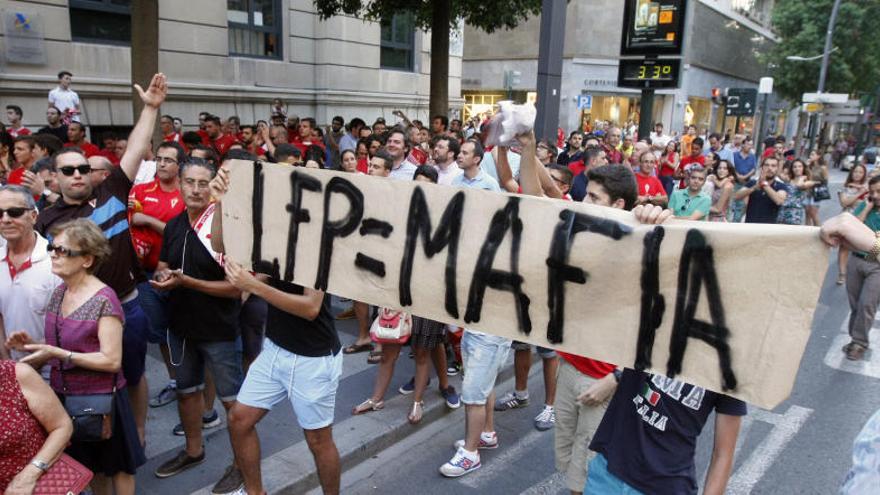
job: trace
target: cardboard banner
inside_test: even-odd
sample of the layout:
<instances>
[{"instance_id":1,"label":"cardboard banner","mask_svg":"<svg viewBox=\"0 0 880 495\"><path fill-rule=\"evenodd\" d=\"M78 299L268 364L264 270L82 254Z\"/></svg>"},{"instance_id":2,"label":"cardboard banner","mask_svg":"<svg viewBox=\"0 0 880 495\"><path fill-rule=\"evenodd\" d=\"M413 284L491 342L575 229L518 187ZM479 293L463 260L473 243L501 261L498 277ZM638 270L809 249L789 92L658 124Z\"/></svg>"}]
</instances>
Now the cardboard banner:
<instances>
[{"instance_id":1,"label":"cardboard banner","mask_svg":"<svg viewBox=\"0 0 880 495\"><path fill-rule=\"evenodd\" d=\"M224 239L229 256L261 272L374 305L403 308L419 316L633 368L649 370L733 396L768 409L782 402L790 393L810 331L812 317L827 266L828 254L816 228L672 221L660 226L637 225L631 212L571 202L269 164L238 161L230 163L232 185L223 203Z\"/></svg>"}]
</instances>

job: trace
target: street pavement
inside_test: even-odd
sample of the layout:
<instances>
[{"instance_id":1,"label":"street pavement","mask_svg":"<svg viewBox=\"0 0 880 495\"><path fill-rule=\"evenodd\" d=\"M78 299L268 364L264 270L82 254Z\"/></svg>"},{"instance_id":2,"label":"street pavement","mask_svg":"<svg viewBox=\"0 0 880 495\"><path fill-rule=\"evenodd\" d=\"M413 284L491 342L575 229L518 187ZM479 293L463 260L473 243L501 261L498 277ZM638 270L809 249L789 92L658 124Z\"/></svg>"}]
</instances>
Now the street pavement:
<instances>
[{"instance_id":1,"label":"street pavement","mask_svg":"<svg viewBox=\"0 0 880 495\"><path fill-rule=\"evenodd\" d=\"M481 493L566 494L563 478L554 471L553 431L538 432L532 422L542 406L544 393L540 359L535 357L530 376L531 403L525 408L495 414L501 448L482 453L482 469L454 481L441 477L436 469L454 454L453 443L464 435L464 409L446 412L433 379L426 397L426 420L416 427L406 424L405 417L410 401L395 390L413 374L413 361L402 352L388 395L386 410L352 418L351 408L369 395L375 374L374 367L365 363L366 354L347 356L337 398L334 434L343 459L343 493L362 494L419 493L443 495ZM750 407L739 437L734 468L728 494L835 494L850 465L852 441L868 418L880 407L880 354L867 353L865 362L847 362L839 348L847 342L846 321L849 312L845 288L836 284L836 251L830 251L828 270L814 317L812 332L791 397L771 412ZM180 448L184 440L169 433L178 420L175 404L151 410L148 420L148 464L138 472L138 494L207 493L232 459L225 426L206 432L207 463L167 480L156 479L151 472ZM283 401L258 426L262 443L264 479L271 493L319 493L313 465L289 405ZM711 456L714 423L711 417L698 443L696 471L701 484ZM151 392L157 392L166 381L158 352L151 351L148 364ZM354 321L336 322L345 343L353 342L356 331ZM840 211L834 200L825 202L820 212L824 220ZM509 367L495 390L501 394L513 387ZM832 172L831 188L834 199L846 175L841 172ZM880 339L880 321L876 321L871 340ZM450 381L460 390L458 376ZM794 269L789 276L797 279L799 273Z\"/></svg>"}]
</instances>

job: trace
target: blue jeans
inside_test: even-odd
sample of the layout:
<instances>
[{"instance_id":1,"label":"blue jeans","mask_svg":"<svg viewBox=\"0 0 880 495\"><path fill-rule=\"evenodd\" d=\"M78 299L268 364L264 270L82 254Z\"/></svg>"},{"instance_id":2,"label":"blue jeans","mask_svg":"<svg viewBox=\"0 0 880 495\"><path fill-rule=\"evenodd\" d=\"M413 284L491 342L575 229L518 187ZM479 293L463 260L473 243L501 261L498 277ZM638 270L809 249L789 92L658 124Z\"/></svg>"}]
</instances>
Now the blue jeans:
<instances>
[{"instance_id":1,"label":"blue jeans","mask_svg":"<svg viewBox=\"0 0 880 495\"><path fill-rule=\"evenodd\" d=\"M138 384L144 374L147 348L147 341L149 330L149 321L140 304L138 297L128 302L122 304L125 320L123 331L123 341L122 372L128 386L133 386Z\"/></svg>"},{"instance_id":2,"label":"blue jeans","mask_svg":"<svg viewBox=\"0 0 880 495\"><path fill-rule=\"evenodd\" d=\"M182 338L169 331L168 338L171 364L176 367L177 394L189 394L205 389L205 367L209 366L213 375L217 396L224 402L230 402L235 400L241 386L243 378L240 358L236 348L236 341L203 342Z\"/></svg>"},{"instance_id":3,"label":"blue jeans","mask_svg":"<svg viewBox=\"0 0 880 495\"><path fill-rule=\"evenodd\" d=\"M480 333L475 333L465 329L461 344L461 351L464 369L464 375L462 385L462 402L468 405L484 405L492 391L498 374L507 359L511 346L511 340Z\"/></svg>"},{"instance_id":4,"label":"blue jeans","mask_svg":"<svg viewBox=\"0 0 880 495\"><path fill-rule=\"evenodd\" d=\"M161 344L165 343L166 335L166 331L168 327L168 297L169 293L155 290L148 282L144 282L138 285L138 299L149 321L149 327L148 342L154 344ZM150 280L153 274L148 272L147 275Z\"/></svg>"},{"instance_id":5,"label":"blue jeans","mask_svg":"<svg viewBox=\"0 0 880 495\"><path fill-rule=\"evenodd\" d=\"M643 493L629 485L608 471L607 459L601 454L597 454L588 464L588 475L586 483L584 487L583 493L609 495L643 495Z\"/></svg>"}]
</instances>

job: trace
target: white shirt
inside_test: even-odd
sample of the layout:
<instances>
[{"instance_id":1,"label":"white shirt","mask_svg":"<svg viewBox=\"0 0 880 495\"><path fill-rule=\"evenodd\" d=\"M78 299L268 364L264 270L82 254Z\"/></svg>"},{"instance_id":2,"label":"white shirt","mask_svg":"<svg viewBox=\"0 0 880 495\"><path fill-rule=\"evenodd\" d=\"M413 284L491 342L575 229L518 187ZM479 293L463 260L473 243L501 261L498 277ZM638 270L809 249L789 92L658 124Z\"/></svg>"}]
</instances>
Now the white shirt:
<instances>
[{"instance_id":1,"label":"white shirt","mask_svg":"<svg viewBox=\"0 0 880 495\"><path fill-rule=\"evenodd\" d=\"M438 174L438 184L445 185L451 185L453 180L454 179L463 172L455 162L448 164L445 169L444 169L439 166L435 165L435 168Z\"/></svg>"},{"instance_id":2,"label":"white shirt","mask_svg":"<svg viewBox=\"0 0 880 495\"><path fill-rule=\"evenodd\" d=\"M400 180L412 181L415 172L417 168L414 164L405 159L404 159L400 166L396 168L392 168L389 177L393 179Z\"/></svg>"},{"instance_id":3,"label":"white shirt","mask_svg":"<svg viewBox=\"0 0 880 495\"><path fill-rule=\"evenodd\" d=\"M142 161L132 185L136 185L151 182L155 179L157 165L155 161L147 160L142 160Z\"/></svg>"},{"instance_id":4,"label":"white shirt","mask_svg":"<svg viewBox=\"0 0 880 495\"><path fill-rule=\"evenodd\" d=\"M80 100L77 93L69 89L65 89L59 86L49 92L48 98L49 102L59 109L62 114L68 109L76 110L80 105ZM74 115L72 120L77 122L81 121L79 115Z\"/></svg>"},{"instance_id":5,"label":"white shirt","mask_svg":"<svg viewBox=\"0 0 880 495\"><path fill-rule=\"evenodd\" d=\"M31 254L31 267L19 272L13 281L7 260L7 246L0 247L0 310L7 337L15 332L22 331L26 332L34 342L45 343L45 314L49 300L54 290L62 281L51 270L51 261L47 249L48 241L35 232L36 240L35 246ZM19 359L27 354L16 351L11 351L13 359Z\"/></svg>"}]
</instances>

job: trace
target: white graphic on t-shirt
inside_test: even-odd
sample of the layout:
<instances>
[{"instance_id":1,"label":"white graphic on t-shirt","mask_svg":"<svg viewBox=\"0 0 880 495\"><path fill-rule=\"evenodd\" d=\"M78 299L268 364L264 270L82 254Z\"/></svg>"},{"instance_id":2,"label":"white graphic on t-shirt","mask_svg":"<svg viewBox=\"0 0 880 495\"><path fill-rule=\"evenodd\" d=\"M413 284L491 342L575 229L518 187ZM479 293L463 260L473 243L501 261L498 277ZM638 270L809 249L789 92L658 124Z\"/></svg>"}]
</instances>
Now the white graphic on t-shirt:
<instances>
[{"instance_id":1,"label":"white graphic on t-shirt","mask_svg":"<svg viewBox=\"0 0 880 495\"><path fill-rule=\"evenodd\" d=\"M678 401L684 406L696 411L700 409L705 393L704 389L693 385L686 395L682 396L685 383L662 375L652 375L650 380L644 384L640 394L633 397L633 402L637 409L637 414L647 423L660 431L664 431L669 418L655 410L664 395L669 398ZM655 386L660 392L654 391Z\"/></svg>"}]
</instances>

